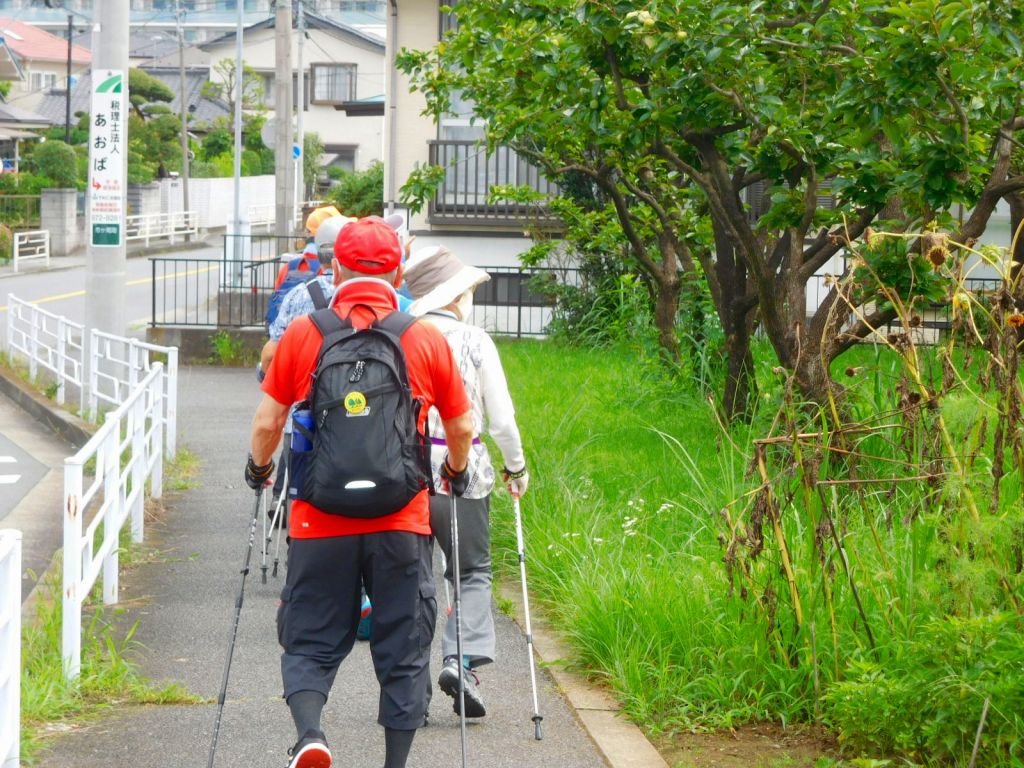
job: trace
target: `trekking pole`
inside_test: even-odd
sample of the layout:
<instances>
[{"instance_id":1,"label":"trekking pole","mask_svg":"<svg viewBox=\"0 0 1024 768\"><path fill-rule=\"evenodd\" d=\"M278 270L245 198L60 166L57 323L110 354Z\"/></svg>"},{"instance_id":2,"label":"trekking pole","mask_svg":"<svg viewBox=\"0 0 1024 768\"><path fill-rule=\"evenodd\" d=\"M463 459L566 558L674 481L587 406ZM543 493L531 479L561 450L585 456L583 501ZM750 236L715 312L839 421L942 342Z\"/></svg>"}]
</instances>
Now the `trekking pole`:
<instances>
[{"instance_id":1,"label":"trekking pole","mask_svg":"<svg viewBox=\"0 0 1024 768\"><path fill-rule=\"evenodd\" d=\"M261 513L263 534L261 548L261 584L267 584L267 560L269 544L272 531L268 534L268 520L266 500L261 493L263 515Z\"/></svg>"},{"instance_id":2,"label":"trekking pole","mask_svg":"<svg viewBox=\"0 0 1024 768\"><path fill-rule=\"evenodd\" d=\"M534 713L532 719L535 725L535 740L542 740L541 722L543 718L539 711L537 687L534 660L534 653L525 564L525 551L520 508L520 502L518 494L513 494L513 499L518 556L520 566L527 646L532 689Z\"/></svg>"},{"instance_id":3,"label":"trekking pole","mask_svg":"<svg viewBox=\"0 0 1024 768\"><path fill-rule=\"evenodd\" d=\"M240 618L244 595L245 583L248 572L256 534L257 517L259 516L263 489L262 485L255 492L255 498L253 514L249 530L248 542L243 567L241 571L242 578L240 590L235 605L235 612L221 688L218 699L218 706L207 768L213 768L216 750L224 707L230 671Z\"/></svg>"},{"instance_id":4,"label":"trekking pole","mask_svg":"<svg viewBox=\"0 0 1024 768\"><path fill-rule=\"evenodd\" d=\"M467 744L465 702L465 679L463 667L463 650L461 616L461 583L458 532L457 512L455 494L450 491L451 505L451 532L453 568L454 596L456 631L456 648L458 657L459 679L459 703L462 768L467 768Z\"/></svg>"},{"instance_id":5,"label":"trekking pole","mask_svg":"<svg viewBox=\"0 0 1024 768\"><path fill-rule=\"evenodd\" d=\"M447 578L442 578L446 600L446 615L450 615L452 612L452 605L450 592ZM447 570L447 559L444 554L443 550L440 551L442 570L443 575Z\"/></svg>"},{"instance_id":6,"label":"trekking pole","mask_svg":"<svg viewBox=\"0 0 1024 768\"><path fill-rule=\"evenodd\" d=\"M275 546L272 574L274 578L278 578L278 573L280 542L284 525L284 511L286 503L288 488L288 471L286 466L283 471L283 485L284 491L278 498L278 503L274 510L270 523L270 527L265 536L263 568L263 583L266 583L266 559L271 541L276 532L278 537Z\"/></svg>"}]
</instances>

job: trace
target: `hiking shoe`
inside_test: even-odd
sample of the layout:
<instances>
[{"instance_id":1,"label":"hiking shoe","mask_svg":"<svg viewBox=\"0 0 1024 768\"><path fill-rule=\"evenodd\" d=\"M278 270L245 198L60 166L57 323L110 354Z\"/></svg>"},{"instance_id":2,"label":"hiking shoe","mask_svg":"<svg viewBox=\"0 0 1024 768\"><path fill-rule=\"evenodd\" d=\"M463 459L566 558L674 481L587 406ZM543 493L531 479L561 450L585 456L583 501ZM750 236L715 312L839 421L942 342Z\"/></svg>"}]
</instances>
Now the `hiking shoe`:
<instances>
[{"instance_id":1,"label":"hiking shoe","mask_svg":"<svg viewBox=\"0 0 1024 768\"><path fill-rule=\"evenodd\" d=\"M461 666L456 658L451 658L446 660L438 679L438 684L443 692L454 699L453 709L456 714L460 714L459 687L460 668L464 686L465 714L466 718L477 718L485 716L486 710L479 689L479 680L476 674L471 670Z\"/></svg>"},{"instance_id":2,"label":"hiking shoe","mask_svg":"<svg viewBox=\"0 0 1024 768\"><path fill-rule=\"evenodd\" d=\"M288 753L291 758L287 768L330 768L332 761L332 757L323 733L315 730L308 730L305 734Z\"/></svg>"}]
</instances>

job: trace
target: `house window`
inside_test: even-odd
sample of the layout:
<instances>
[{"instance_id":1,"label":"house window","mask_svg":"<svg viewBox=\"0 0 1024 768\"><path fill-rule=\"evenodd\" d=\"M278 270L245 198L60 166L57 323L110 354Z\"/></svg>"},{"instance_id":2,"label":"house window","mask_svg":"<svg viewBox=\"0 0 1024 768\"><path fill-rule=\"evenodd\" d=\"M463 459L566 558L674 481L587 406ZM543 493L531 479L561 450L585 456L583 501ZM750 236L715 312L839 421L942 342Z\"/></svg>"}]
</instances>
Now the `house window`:
<instances>
[{"instance_id":1,"label":"house window","mask_svg":"<svg viewBox=\"0 0 1024 768\"><path fill-rule=\"evenodd\" d=\"M312 94L311 103L334 105L356 100L356 64L313 64L311 68Z\"/></svg>"},{"instance_id":2,"label":"house window","mask_svg":"<svg viewBox=\"0 0 1024 768\"><path fill-rule=\"evenodd\" d=\"M30 87L32 91L37 92L44 91L53 88L56 84L58 76L54 73L33 71L30 75Z\"/></svg>"}]
</instances>

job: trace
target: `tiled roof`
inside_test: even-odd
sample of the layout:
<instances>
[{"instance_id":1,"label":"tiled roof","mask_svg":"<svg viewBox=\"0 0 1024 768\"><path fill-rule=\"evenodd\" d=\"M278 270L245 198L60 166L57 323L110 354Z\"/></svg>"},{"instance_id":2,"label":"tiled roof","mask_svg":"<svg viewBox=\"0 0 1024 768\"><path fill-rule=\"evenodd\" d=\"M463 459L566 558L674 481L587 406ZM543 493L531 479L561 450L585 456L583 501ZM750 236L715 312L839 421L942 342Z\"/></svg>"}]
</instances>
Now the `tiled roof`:
<instances>
[{"instance_id":1,"label":"tiled roof","mask_svg":"<svg viewBox=\"0 0 1024 768\"><path fill-rule=\"evenodd\" d=\"M205 97L201 92L203 85L208 81L208 69L187 69L185 74L186 94L186 104L195 106L189 119L190 125L209 122L218 117L230 115L228 107L225 103ZM63 91L51 91L41 101L37 107L39 113L62 125L64 121L65 111L65 95ZM176 115L180 111L179 87L179 74L177 68L155 69L144 69L149 74L169 87L176 96L168 106ZM71 106L72 116L78 112L87 112L90 107L91 80L88 74L78 78L72 91Z\"/></svg>"},{"instance_id":2,"label":"tiled roof","mask_svg":"<svg viewBox=\"0 0 1024 768\"><path fill-rule=\"evenodd\" d=\"M0 34L4 39L7 47L23 60L36 61L67 61L67 41L46 31L9 17L0 17ZM86 64L91 62L91 52L80 45L72 44L72 61L78 64Z\"/></svg>"}]
</instances>

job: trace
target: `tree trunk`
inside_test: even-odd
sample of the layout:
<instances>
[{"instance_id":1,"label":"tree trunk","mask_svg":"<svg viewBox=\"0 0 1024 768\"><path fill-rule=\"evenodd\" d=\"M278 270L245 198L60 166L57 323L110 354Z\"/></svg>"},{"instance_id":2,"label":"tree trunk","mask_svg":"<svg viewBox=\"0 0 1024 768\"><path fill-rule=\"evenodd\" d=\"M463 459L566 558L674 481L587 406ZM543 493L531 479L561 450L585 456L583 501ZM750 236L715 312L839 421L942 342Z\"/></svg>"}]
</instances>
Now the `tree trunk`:
<instances>
[{"instance_id":1,"label":"tree trunk","mask_svg":"<svg viewBox=\"0 0 1024 768\"><path fill-rule=\"evenodd\" d=\"M680 288L681 282L675 274L671 276L662 276L657 282L657 294L655 304L654 322L658 332L659 343L671 362L678 363L680 356L679 342L676 333L676 321L679 305Z\"/></svg>"},{"instance_id":2,"label":"tree trunk","mask_svg":"<svg viewBox=\"0 0 1024 768\"><path fill-rule=\"evenodd\" d=\"M726 377L721 403L722 415L728 422L749 420L756 391L753 356L751 349L751 326L747 319L748 313L743 302L747 289L747 272L745 264L737 258L736 250L727 234L717 223L713 222L716 245L715 270L719 287L716 307L725 335Z\"/></svg>"}]
</instances>

